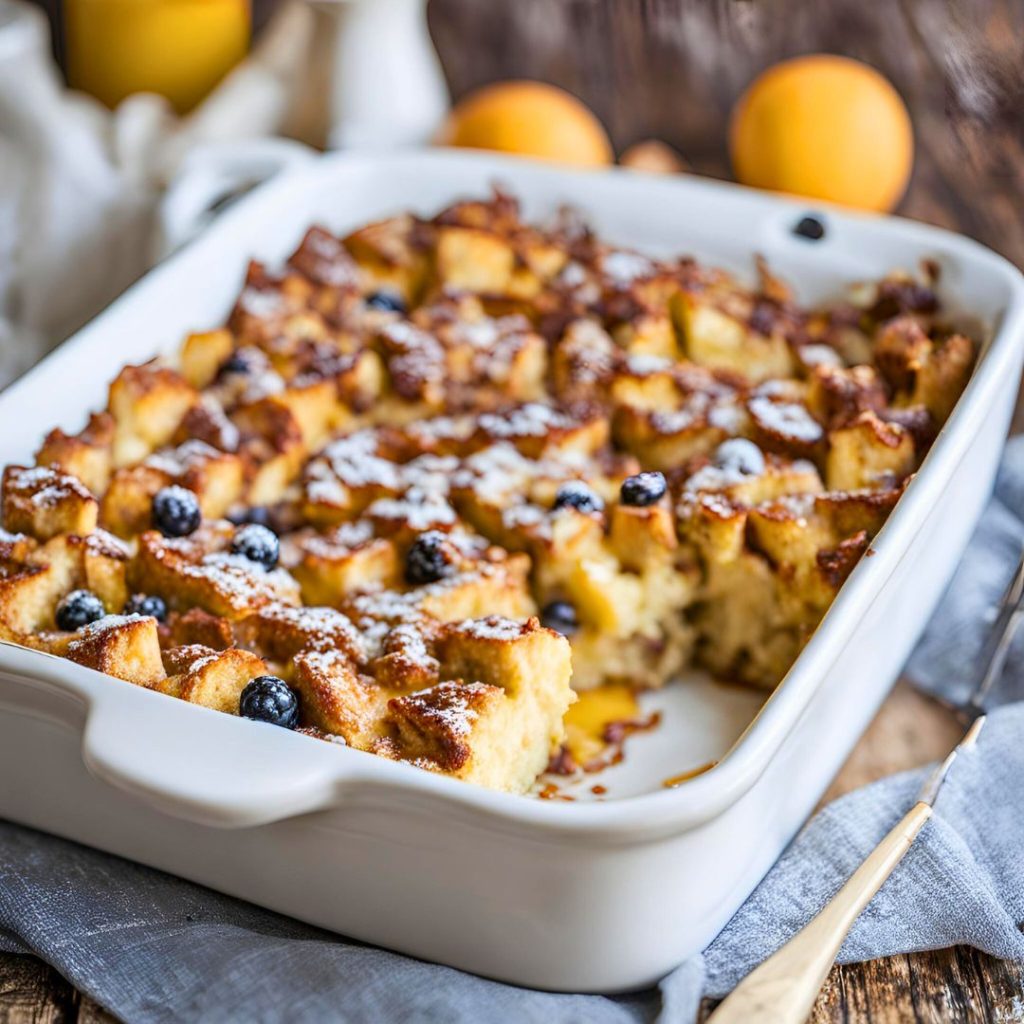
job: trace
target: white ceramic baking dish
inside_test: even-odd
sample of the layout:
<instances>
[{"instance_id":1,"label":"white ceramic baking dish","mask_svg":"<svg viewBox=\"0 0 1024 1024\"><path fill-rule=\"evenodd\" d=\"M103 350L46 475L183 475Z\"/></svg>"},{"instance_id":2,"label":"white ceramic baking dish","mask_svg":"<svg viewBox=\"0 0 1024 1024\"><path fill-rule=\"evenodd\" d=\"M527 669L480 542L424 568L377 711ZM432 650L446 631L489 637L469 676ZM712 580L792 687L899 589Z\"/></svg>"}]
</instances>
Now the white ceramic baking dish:
<instances>
[{"instance_id":1,"label":"white ceramic baking dish","mask_svg":"<svg viewBox=\"0 0 1024 1024\"><path fill-rule=\"evenodd\" d=\"M738 713L749 718L751 703L706 683L679 684L665 706L675 709L657 733L632 738L617 799L568 803L504 795L166 698L48 656L4 645L0 653L0 815L164 869L350 936L511 982L559 990L623 990L652 982L713 938L802 824L891 686L958 561L991 486L1018 387L1024 326L1024 283L1012 266L969 240L915 223L828 212L826 238L813 244L790 232L805 207L780 198L686 177L669 180L625 172L573 173L505 159L438 151L381 157L329 156L270 183L229 211L200 239L155 271L0 399L0 463L26 459L50 426L77 427L121 365L176 348L185 332L217 323L226 314L250 255L279 261L314 221L339 231L410 206L425 213L500 180L521 196L531 216L569 200L584 209L603 236L653 252L692 251L706 260L745 270L758 251L809 300L927 256L942 267L941 291L952 308L973 312L991 327L991 338L967 391L914 482L788 676L736 741ZM718 766L674 790L661 789L658 772L706 760L721 755Z\"/></svg>"}]
</instances>

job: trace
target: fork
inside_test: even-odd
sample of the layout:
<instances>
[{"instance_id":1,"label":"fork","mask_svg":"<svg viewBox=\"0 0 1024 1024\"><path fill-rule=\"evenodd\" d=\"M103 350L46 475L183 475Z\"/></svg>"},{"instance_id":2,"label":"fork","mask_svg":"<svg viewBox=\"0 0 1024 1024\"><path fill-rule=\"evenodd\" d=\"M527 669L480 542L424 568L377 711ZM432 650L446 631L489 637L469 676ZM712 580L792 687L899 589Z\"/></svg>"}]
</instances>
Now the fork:
<instances>
[{"instance_id":1,"label":"fork","mask_svg":"<svg viewBox=\"0 0 1024 1024\"><path fill-rule=\"evenodd\" d=\"M1024 616L1024 554L1001 601L981 657L981 672L967 700L955 709L967 728L962 739L924 783L912 808L879 843L825 907L778 950L747 976L708 1018L714 1024L801 1024L809 1015L844 940L857 918L905 855L933 812L934 803L954 761L974 746L986 720L984 706L986 698L1003 671L1014 636Z\"/></svg>"}]
</instances>

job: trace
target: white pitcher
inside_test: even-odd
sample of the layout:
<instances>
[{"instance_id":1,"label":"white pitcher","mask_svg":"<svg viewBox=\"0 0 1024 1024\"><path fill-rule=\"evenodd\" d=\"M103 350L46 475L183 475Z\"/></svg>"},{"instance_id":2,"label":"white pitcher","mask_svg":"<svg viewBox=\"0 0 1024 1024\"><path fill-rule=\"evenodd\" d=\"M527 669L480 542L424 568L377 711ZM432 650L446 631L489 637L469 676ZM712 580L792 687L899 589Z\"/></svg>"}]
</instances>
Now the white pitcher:
<instances>
[{"instance_id":1,"label":"white pitcher","mask_svg":"<svg viewBox=\"0 0 1024 1024\"><path fill-rule=\"evenodd\" d=\"M316 19L310 75L319 109L325 112L326 122L322 141L330 148L385 148L426 143L437 130L449 106L448 94L441 68L428 31L425 0L309 0Z\"/></svg>"}]
</instances>

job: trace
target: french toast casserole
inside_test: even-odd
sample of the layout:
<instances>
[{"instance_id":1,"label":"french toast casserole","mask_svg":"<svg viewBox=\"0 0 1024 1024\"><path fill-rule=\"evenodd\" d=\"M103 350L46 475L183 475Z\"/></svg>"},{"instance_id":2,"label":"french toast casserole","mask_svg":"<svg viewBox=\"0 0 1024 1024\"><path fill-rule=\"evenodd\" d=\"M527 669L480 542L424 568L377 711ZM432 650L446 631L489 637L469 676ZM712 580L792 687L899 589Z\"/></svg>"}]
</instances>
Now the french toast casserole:
<instances>
[{"instance_id":1,"label":"french toast casserole","mask_svg":"<svg viewBox=\"0 0 1024 1024\"><path fill-rule=\"evenodd\" d=\"M523 222L515 199L497 191L490 199L459 202L429 220L404 214L341 236L314 226L281 269L252 263L226 326L187 336L177 358L125 367L110 385L108 404L76 434L51 431L30 466L7 466L3 475L0 545L0 637L186 701L289 728L497 789L527 792L563 743L565 713L579 691L614 684L657 688L691 664L724 678L769 690L784 675L897 500L968 381L978 343L944 323L931 268L893 274L823 308L804 308L760 260L754 286L688 258L656 259L603 243L568 209L541 227Z\"/></svg>"}]
</instances>

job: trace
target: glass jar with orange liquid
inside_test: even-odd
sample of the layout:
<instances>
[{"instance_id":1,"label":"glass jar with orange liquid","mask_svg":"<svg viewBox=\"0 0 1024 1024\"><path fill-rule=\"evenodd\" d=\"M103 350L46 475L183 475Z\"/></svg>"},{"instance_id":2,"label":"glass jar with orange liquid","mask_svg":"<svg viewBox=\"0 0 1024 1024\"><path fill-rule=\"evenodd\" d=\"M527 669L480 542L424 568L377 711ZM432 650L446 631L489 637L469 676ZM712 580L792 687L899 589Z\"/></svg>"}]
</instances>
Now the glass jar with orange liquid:
<instances>
[{"instance_id":1,"label":"glass jar with orange liquid","mask_svg":"<svg viewBox=\"0 0 1024 1024\"><path fill-rule=\"evenodd\" d=\"M165 96L180 115L191 111L246 54L251 30L250 0L64 0L64 28L69 85L90 93L111 108L134 92L154 92Z\"/></svg>"}]
</instances>

